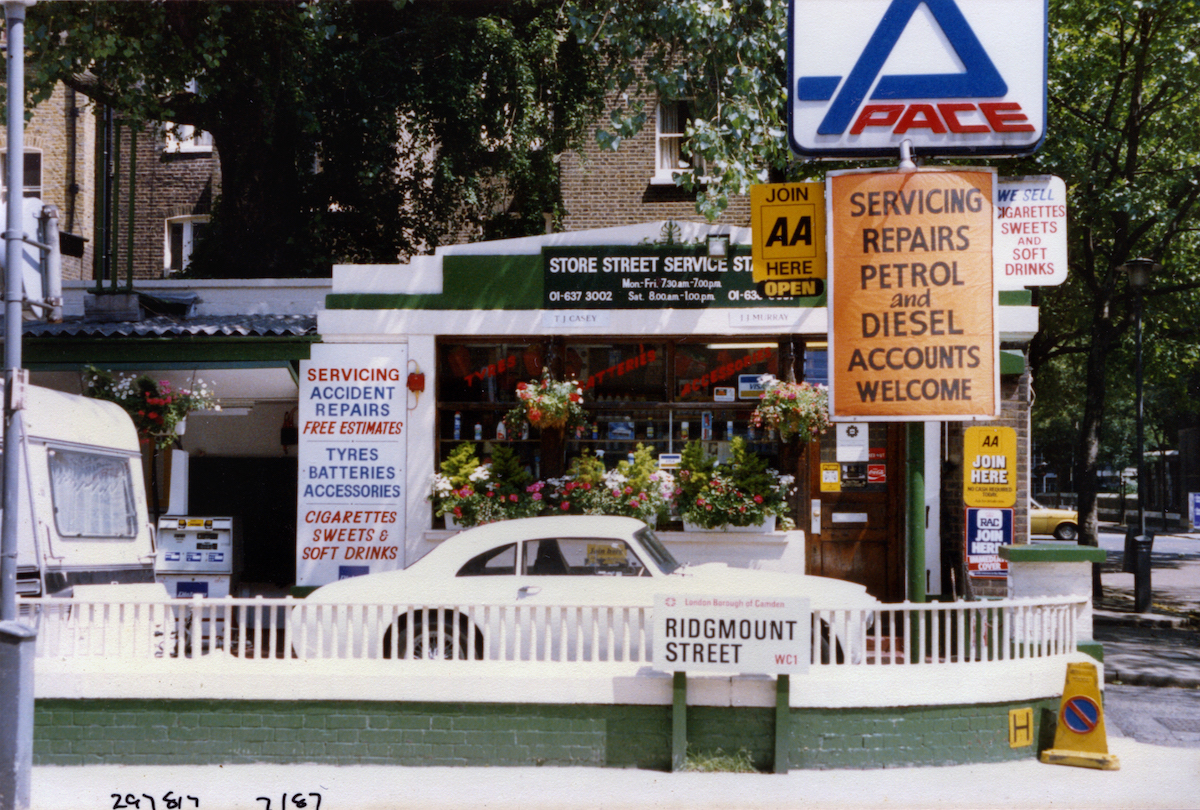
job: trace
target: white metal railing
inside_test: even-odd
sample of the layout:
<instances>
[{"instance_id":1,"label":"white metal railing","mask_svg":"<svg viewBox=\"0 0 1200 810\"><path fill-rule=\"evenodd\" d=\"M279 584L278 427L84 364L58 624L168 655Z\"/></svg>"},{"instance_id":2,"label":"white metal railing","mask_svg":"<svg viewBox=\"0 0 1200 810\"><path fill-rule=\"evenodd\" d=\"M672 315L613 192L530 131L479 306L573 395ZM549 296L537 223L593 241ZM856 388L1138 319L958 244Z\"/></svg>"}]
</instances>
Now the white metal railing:
<instances>
[{"instance_id":1,"label":"white metal railing","mask_svg":"<svg viewBox=\"0 0 1200 810\"><path fill-rule=\"evenodd\" d=\"M118 602L45 598L21 599L21 618L36 628L38 658L154 658L179 661L266 660L297 661L383 659L415 659L431 661L653 662L652 608L505 604L437 605L345 603L327 604L294 599L234 598ZM1072 597L880 605L875 609L814 609L811 618L811 665L868 667L958 665L1072 655L1076 650L1077 627L1088 601Z\"/></svg>"}]
</instances>

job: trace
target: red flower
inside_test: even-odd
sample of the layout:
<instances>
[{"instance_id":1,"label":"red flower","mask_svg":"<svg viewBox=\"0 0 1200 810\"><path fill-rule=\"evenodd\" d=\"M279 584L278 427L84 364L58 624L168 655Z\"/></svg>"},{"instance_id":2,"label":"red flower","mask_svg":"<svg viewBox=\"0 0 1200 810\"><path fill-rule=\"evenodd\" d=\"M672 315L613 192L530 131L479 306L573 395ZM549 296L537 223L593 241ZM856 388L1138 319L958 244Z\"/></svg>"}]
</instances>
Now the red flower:
<instances>
[{"instance_id":1,"label":"red flower","mask_svg":"<svg viewBox=\"0 0 1200 810\"><path fill-rule=\"evenodd\" d=\"M565 501L561 503L561 508L564 512L570 509L570 503Z\"/></svg>"},{"instance_id":2,"label":"red flower","mask_svg":"<svg viewBox=\"0 0 1200 810\"><path fill-rule=\"evenodd\" d=\"M517 502L519 497L515 494L510 494L509 498L510 502Z\"/></svg>"}]
</instances>

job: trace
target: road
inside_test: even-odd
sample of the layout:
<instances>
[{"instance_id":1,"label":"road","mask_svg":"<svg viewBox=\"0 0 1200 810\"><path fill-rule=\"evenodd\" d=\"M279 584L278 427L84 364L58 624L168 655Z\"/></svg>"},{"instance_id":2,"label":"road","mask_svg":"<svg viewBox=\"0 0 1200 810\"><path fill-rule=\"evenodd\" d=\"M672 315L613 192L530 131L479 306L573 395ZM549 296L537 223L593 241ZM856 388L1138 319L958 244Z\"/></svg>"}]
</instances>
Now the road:
<instances>
[{"instance_id":1,"label":"road","mask_svg":"<svg viewBox=\"0 0 1200 810\"><path fill-rule=\"evenodd\" d=\"M1200 689L1109 684L1105 688L1106 725L1110 737L1127 737L1149 744L1200 749ZM1106 628L1097 626L1096 635L1098 641L1127 639L1131 633L1141 637L1148 651L1153 652L1158 646L1166 656L1180 646L1200 649L1200 630L1185 628L1174 629L1152 628ZM1200 536L1167 535L1155 538L1152 553L1153 567L1165 576L1167 572L1159 566L1172 567L1179 559L1194 560L1200 557ZM1099 546L1110 553L1107 570L1120 565L1120 557L1113 558L1111 552L1124 552L1125 533L1102 530L1099 534Z\"/></svg>"},{"instance_id":2,"label":"road","mask_svg":"<svg viewBox=\"0 0 1200 810\"><path fill-rule=\"evenodd\" d=\"M1131 686L1108 684L1105 689L1104 703L1106 728L1109 737L1125 737L1149 744L1200 749L1200 689L1186 689L1167 687Z\"/></svg>"},{"instance_id":3,"label":"road","mask_svg":"<svg viewBox=\"0 0 1200 810\"><path fill-rule=\"evenodd\" d=\"M1194 536L1165 535L1155 537L1152 549L1152 554L1172 554L1195 555L1200 554L1200 537ZM1115 551L1124 552L1125 534L1102 529L1098 534L1099 546L1109 552ZM1150 532L1156 531L1150 526Z\"/></svg>"}]
</instances>

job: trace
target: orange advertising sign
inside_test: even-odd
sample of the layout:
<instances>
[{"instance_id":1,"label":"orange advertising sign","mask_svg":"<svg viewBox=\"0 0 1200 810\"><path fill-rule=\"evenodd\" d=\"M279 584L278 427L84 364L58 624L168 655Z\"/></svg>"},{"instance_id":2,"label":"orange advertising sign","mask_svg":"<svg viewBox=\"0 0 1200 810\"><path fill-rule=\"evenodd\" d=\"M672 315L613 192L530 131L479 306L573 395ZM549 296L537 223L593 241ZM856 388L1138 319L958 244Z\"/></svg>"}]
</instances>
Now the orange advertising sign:
<instances>
[{"instance_id":1,"label":"orange advertising sign","mask_svg":"<svg viewBox=\"0 0 1200 810\"><path fill-rule=\"evenodd\" d=\"M995 171L988 168L950 171L880 172L831 172L827 197L830 253L829 288L830 406L833 418L918 421L991 418L999 414L997 346L992 260L992 206Z\"/></svg>"}]
</instances>

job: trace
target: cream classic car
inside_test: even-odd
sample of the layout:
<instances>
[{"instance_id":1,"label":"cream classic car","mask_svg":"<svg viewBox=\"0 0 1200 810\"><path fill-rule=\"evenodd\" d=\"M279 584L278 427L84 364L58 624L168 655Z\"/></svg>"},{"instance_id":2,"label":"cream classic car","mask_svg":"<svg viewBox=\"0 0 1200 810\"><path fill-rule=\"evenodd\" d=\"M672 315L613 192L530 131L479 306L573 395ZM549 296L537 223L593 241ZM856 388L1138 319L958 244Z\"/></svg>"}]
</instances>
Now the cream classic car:
<instances>
[{"instance_id":1,"label":"cream classic car","mask_svg":"<svg viewBox=\"0 0 1200 810\"><path fill-rule=\"evenodd\" d=\"M817 620L823 657L861 658L865 629L879 603L859 584L829 578L735 568L722 563L680 564L648 525L633 518L601 516L546 516L502 521L461 531L406 569L349 578L317 588L292 612L292 644L299 657L528 658L546 655L563 660L620 659L623 647L636 646L631 634L648 631L656 593L807 598L812 610L840 611ZM358 606L357 618L349 619L330 610L339 605ZM588 621L605 623L605 639ZM542 621L541 632L530 621ZM538 653L539 643L551 652Z\"/></svg>"}]
</instances>

